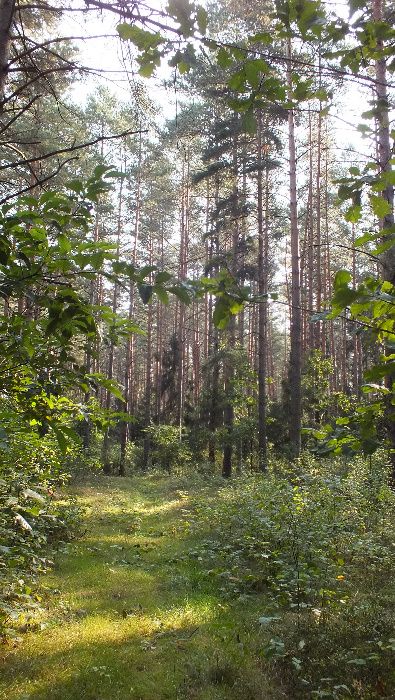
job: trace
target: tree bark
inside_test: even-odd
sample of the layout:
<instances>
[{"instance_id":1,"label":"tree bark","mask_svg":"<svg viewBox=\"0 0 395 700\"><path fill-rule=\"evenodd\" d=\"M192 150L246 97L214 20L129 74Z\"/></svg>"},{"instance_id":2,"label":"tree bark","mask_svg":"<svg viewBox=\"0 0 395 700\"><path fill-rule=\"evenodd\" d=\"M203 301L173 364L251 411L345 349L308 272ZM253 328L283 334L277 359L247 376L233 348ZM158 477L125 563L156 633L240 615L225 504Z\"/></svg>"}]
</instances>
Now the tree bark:
<instances>
[{"instance_id":1,"label":"tree bark","mask_svg":"<svg viewBox=\"0 0 395 700\"><path fill-rule=\"evenodd\" d=\"M144 404L144 426L146 430L150 428L151 416L152 376L151 375L152 369L152 334L153 312L153 305L151 300L148 306L147 329L146 363L145 389ZM145 435L143 445L143 468L145 471L149 469L151 462L151 438L148 432L145 432ZM149 245L149 256L148 265L152 265L152 240L150 236Z\"/></svg>"},{"instance_id":2,"label":"tree bark","mask_svg":"<svg viewBox=\"0 0 395 700\"><path fill-rule=\"evenodd\" d=\"M231 354L235 344L236 336L236 329L235 316L231 315L227 330L227 344L226 353L224 359L224 394L225 398L224 411L224 426L226 433L223 454L222 474L224 478L229 478L232 473L233 440L234 424L233 388L234 372L234 360ZM233 223L233 227L231 245L231 254L230 270L234 279L236 280L238 264L238 248L239 236L238 205L238 141L236 135L233 141Z\"/></svg>"},{"instance_id":3,"label":"tree bark","mask_svg":"<svg viewBox=\"0 0 395 700\"><path fill-rule=\"evenodd\" d=\"M122 222L122 216L123 178L121 177L119 190L117 224L117 242L116 259L119 260L120 250L120 242ZM103 470L105 474L111 474L111 465L108 458L108 454L110 445L110 427L107 427L103 438L102 455ZM111 336L109 351L107 373L107 378L112 381L114 374L115 339ZM116 281L113 288L112 301L112 311L115 316L117 311L119 290ZM111 393L107 388L106 393L105 405L106 411L110 411L112 394ZM120 471L122 471L122 462L120 462Z\"/></svg>"},{"instance_id":4,"label":"tree bark","mask_svg":"<svg viewBox=\"0 0 395 700\"><path fill-rule=\"evenodd\" d=\"M268 279L268 262L267 258L268 254L267 217L263 221L263 183L262 160L262 115L259 111L258 118L258 162L257 185L258 229L258 292L260 296L258 322L258 454L259 469L262 473L267 471L267 433L266 429L267 411L267 394L266 390L267 372L267 299ZM266 170L266 182L269 175ZM266 190L266 198L268 193Z\"/></svg>"},{"instance_id":5,"label":"tree bark","mask_svg":"<svg viewBox=\"0 0 395 700\"><path fill-rule=\"evenodd\" d=\"M289 174L290 200L291 277L291 311L290 334L290 359L289 374L290 408L289 434L292 456L298 459L301 449L301 305L300 272L299 240L297 204L296 157L294 111L289 108L288 115ZM292 93L292 53L291 40L287 39L287 81L289 93Z\"/></svg>"},{"instance_id":6,"label":"tree bark","mask_svg":"<svg viewBox=\"0 0 395 700\"><path fill-rule=\"evenodd\" d=\"M5 95L5 89L8 71L8 63L11 41L11 31L10 33L15 11L15 0L0 0L0 112L3 108Z\"/></svg>"},{"instance_id":7,"label":"tree bark","mask_svg":"<svg viewBox=\"0 0 395 700\"><path fill-rule=\"evenodd\" d=\"M124 387L125 409L131 418L133 417L134 407L134 380L135 340L132 334L127 340L126 345L124 379ZM141 210L142 156L142 135L140 130L139 138L136 189L136 205L133 236L134 235L133 247L131 251L131 262L135 266L137 262L137 255L139 238ZM129 435L129 429L128 424L124 422L121 429L120 460L120 466L119 471L120 475L125 475L126 452ZM135 291L133 283L129 284L129 301L128 316L129 322L133 320L135 309Z\"/></svg>"},{"instance_id":8,"label":"tree bark","mask_svg":"<svg viewBox=\"0 0 395 700\"><path fill-rule=\"evenodd\" d=\"M386 58L383 56L375 62L376 84L376 108L378 131L378 143L379 173L391 173L392 169L391 159L390 128L389 112L390 110L387 86L386 63ZM389 180L387 185L380 194L389 203L389 211L380 222L384 241L393 235L394 219L394 186ZM387 431L391 446L392 480L395 485L395 409L390 400L388 400L386 421ZM379 258L383 268L384 279L395 286L395 245L393 245ZM384 0L373 0L373 18L375 22L383 21ZM393 399L393 388L395 381L395 374L386 376L385 382L390 391ZM384 41L378 38L377 47L380 51L384 49Z\"/></svg>"}]
</instances>

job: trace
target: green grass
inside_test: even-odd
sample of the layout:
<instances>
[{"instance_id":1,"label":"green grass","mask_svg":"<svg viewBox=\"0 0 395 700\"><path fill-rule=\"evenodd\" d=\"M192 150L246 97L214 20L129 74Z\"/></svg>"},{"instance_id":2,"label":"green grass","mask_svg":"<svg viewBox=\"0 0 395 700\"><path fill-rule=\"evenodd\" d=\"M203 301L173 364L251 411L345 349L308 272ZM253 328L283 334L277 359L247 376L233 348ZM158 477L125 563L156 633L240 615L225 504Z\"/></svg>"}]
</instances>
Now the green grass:
<instances>
[{"instance_id":1,"label":"green grass","mask_svg":"<svg viewBox=\"0 0 395 700\"><path fill-rule=\"evenodd\" d=\"M101 478L73 490L87 510L86 533L76 542L68 545L56 556L54 570L41 580L46 609L41 620L43 630L27 631L18 647L3 649L0 670L0 698L7 700L146 700L184 699L189 700L275 700L285 696L269 684L260 652L260 634L257 619L265 610L264 596L259 594L243 601L229 601L223 596L218 579L212 580L199 568L199 561L186 556L207 534L190 526L194 498L209 491L197 481L185 488L185 482L173 478L152 476L131 478Z\"/></svg>"}]
</instances>

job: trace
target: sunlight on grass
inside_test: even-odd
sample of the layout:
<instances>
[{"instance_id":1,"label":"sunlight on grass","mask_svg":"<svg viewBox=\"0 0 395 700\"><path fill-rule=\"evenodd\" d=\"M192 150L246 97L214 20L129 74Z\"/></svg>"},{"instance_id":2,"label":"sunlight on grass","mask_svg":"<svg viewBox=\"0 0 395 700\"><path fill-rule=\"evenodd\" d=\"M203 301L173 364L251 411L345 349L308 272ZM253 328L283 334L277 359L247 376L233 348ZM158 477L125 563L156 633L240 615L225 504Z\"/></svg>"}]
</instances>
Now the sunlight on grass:
<instances>
[{"instance_id":1,"label":"sunlight on grass","mask_svg":"<svg viewBox=\"0 0 395 700\"><path fill-rule=\"evenodd\" d=\"M82 539L67 547L56 558L56 567L43 580L49 591L58 590L61 595L50 597L47 609L41 619L49 626L41 632L27 634L20 648L9 652L0 681L0 699L5 700L191 700L241 700L237 685L245 661L243 648L227 630L233 622L233 612L209 580L202 580L198 563L182 556L195 546L197 536L182 529L182 510L188 503L188 495L176 490L174 480L135 478L126 480L109 479L93 487L78 487L77 492L89 514L88 530ZM270 696L254 690L245 700L259 700Z\"/></svg>"}]
</instances>

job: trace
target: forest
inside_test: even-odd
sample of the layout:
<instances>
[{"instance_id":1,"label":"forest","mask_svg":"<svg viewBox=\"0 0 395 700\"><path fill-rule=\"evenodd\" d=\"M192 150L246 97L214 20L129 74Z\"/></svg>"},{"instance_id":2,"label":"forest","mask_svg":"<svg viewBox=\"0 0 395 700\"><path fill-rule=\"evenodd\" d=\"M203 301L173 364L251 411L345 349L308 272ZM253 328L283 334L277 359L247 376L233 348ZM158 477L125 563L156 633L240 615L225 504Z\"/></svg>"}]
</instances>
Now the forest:
<instances>
[{"instance_id":1,"label":"forest","mask_svg":"<svg viewBox=\"0 0 395 700\"><path fill-rule=\"evenodd\" d=\"M9 0L0 0L0 699L4 700L271 700L395 698L395 540L395 276L394 168L395 6L390 0L202 0Z\"/></svg>"}]
</instances>

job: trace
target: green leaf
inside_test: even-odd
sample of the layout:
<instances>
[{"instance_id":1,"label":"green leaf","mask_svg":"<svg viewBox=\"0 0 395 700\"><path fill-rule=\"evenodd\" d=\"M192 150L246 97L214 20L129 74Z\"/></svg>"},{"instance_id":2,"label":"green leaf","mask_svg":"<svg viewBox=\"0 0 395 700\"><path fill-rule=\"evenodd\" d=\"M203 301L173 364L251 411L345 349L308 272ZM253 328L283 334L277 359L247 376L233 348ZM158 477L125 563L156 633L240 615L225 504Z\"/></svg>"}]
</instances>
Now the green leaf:
<instances>
[{"instance_id":1,"label":"green leaf","mask_svg":"<svg viewBox=\"0 0 395 700\"><path fill-rule=\"evenodd\" d=\"M335 290L345 286L352 280L352 276L350 272L346 270L339 270L336 274L334 280L334 286Z\"/></svg>"},{"instance_id":2,"label":"green leaf","mask_svg":"<svg viewBox=\"0 0 395 700\"><path fill-rule=\"evenodd\" d=\"M173 277L172 274L166 271L161 271L159 272L158 272L155 278L155 283L156 285L161 284L163 284L169 281Z\"/></svg>"},{"instance_id":3,"label":"green leaf","mask_svg":"<svg viewBox=\"0 0 395 700\"><path fill-rule=\"evenodd\" d=\"M374 241L377 237L377 234L373 234L370 232L366 232L361 236L356 239L355 238L354 244L355 246L359 246L363 245L368 242Z\"/></svg>"},{"instance_id":4,"label":"green leaf","mask_svg":"<svg viewBox=\"0 0 395 700\"><path fill-rule=\"evenodd\" d=\"M370 195L370 201L372 209L375 215L380 219L384 218L388 214L390 213L391 209L390 203L382 197L375 195Z\"/></svg>"},{"instance_id":5,"label":"green leaf","mask_svg":"<svg viewBox=\"0 0 395 700\"><path fill-rule=\"evenodd\" d=\"M233 61L229 53L224 47L220 47L217 54L217 62L219 66L223 69L225 69L231 65Z\"/></svg>"},{"instance_id":6,"label":"green leaf","mask_svg":"<svg viewBox=\"0 0 395 700\"><path fill-rule=\"evenodd\" d=\"M101 386L108 390L108 391L118 399L123 402L125 401L123 394L118 384L114 380L110 380L100 373L92 373L86 376L88 379L92 380L93 384Z\"/></svg>"},{"instance_id":7,"label":"green leaf","mask_svg":"<svg viewBox=\"0 0 395 700\"><path fill-rule=\"evenodd\" d=\"M356 223L361 219L362 213L362 206L358 205L351 205L347 210L345 214L345 220L351 223Z\"/></svg>"},{"instance_id":8,"label":"green leaf","mask_svg":"<svg viewBox=\"0 0 395 700\"><path fill-rule=\"evenodd\" d=\"M175 295L178 299L187 305L191 304L191 297L186 288L180 285L180 286L173 285L173 286L168 289L168 291Z\"/></svg>"},{"instance_id":9,"label":"green leaf","mask_svg":"<svg viewBox=\"0 0 395 700\"><path fill-rule=\"evenodd\" d=\"M229 322L230 318L230 309L228 301L226 297L218 297L216 300L215 306L213 314L213 321L216 327L220 329L226 328Z\"/></svg>"},{"instance_id":10,"label":"green leaf","mask_svg":"<svg viewBox=\"0 0 395 700\"><path fill-rule=\"evenodd\" d=\"M199 31L203 35L207 34L206 33L208 20L208 16L207 12L203 7L199 5L197 8L196 15L196 19Z\"/></svg>"},{"instance_id":11,"label":"green leaf","mask_svg":"<svg viewBox=\"0 0 395 700\"><path fill-rule=\"evenodd\" d=\"M395 246L395 236L392 236L387 239L378 245L372 252L373 255L378 256Z\"/></svg>"},{"instance_id":12,"label":"green leaf","mask_svg":"<svg viewBox=\"0 0 395 700\"><path fill-rule=\"evenodd\" d=\"M185 62L186 61L181 60L178 64L178 68L179 72L181 75L185 74L189 72L191 68L190 64Z\"/></svg>"},{"instance_id":13,"label":"green leaf","mask_svg":"<svg viewBox=\"0 0 395 700\"><path fill-rule=\"evenodd\" d=\"M62 453L66 453L69 445L69 442L65 436L62 430L58 427L52 424L50 426L56 437L59 447Z\"/></svg>"},{"instance_id":14,"label":"green leaf","mask_svg":"<svg viewBox=\"0 0 395 700\"><path fill-rule=\"evenodd\" d=\"M246 77L248 82L254 90L258 89L260 85L262 73L268 73L270 69L267 63L262 59L250 59L245 62L243 67L245 72Z\"/></svg>"},{"instance_id":15,"label":"green leaf","mask_svg":"<svg viewBox=\"0 0 395 700\"><path fill-rule=\"evenodd\" d=\"M59 233L57 239L59 247L61 253L66 254L70 252L72 248L71 243L68 237L63 233Z\"/></svg>"},{"instance_id":16,"label":"green leaf","mask_svg":"<svg viewBox=\"0 0 395 700\"><path fill-rule=\"evenodd\" d=\"M155 48L165 39L157 32L153 33L138 27L134 24L124 23L120 23L116 28L119 35L122 40L128 40L132 41L140 51L145 51L151 48Z\"/></svg>"},{"instance_id":17,"label":"green leaf","mask_svg":"<svg viewBox=\"0 0 395 700\"><path fill-rule=\"evenodd\" d=\"M256 34L248 37L248 39L249 43L254 44L271 44L273 38L272 34L269 33L271 32L260 32Z\"/></svg>"},{"instance_id":18,"label":"green leaf","mask_svg":"<svg viewBox=\"0 0 395 700\"><path fill-rule=\"evenodd\" d=\"M159 299L163 304L168 305L169 301L169 296L166 290L161 287L156 287L155 285L154 290L156 294Z\"/></svg>"},{"instance_id":19,"label":"green leaf","mask_svg":"<svg viewBox=\"0 0 395 700\"><path fill-rule=\"evenodd\" d=\"M365 393L370 393L375 392L373 393L389 394L391 393L390 389L382 385L377 384L373 383L367 383L362 385L361 386L361 390Z\"/></svg>"},{"instance_id":20,"label":"green leaf","mask_svg":"<svg viewBox=\"0 0 395 700\"><path fill-rule=\"evenodd\" d=\"M246 88L246 78L244 70L239 70L231 76L231 77L228 81L228 87L232 90L239 92L244 92Z\"/></svg>"},{"instance_id":21,"label":"green leaf","mask_svg":"<svg viewBox=\"0 0 395 700\"><path fill-rule=\"evenodd\" d=\"M244 306L244 302L240 300L230 300L229 303L229 310L232 315L236 315L237 314L242 310Z\"/></svg>"},{"instance_id":22,"label":"green leaf","mask_svg":"<svg viewBox=\"0 0 395 700\"><path fill-rule=\"evenodd\" d=\"M145 304L149 303L152 297L154 287L153 286L153 285L141 283L137 285L140 296L144 304Z\"/></svg>"},{"instance_id":23,"label":"green leaf","mask_svg":"<svg viewBox=\"0 0 395 700\"><path fill-rule=\"evenodd\" d=\"M156 66L154 63L150 62L142 62L138 71L141 76L146 78L150 78L153 76Z\"/></svg>"},{"instance_id":24,"label":"green leaf","mask_svg":"<svg viewBox=\"0 0 395 700\"><path fill-rule=\"evenodd\" d=\"M154 265L148 265L138 269L138 277L142 280L153 272L158 268Z\"/></svg>"}]
</instances>

